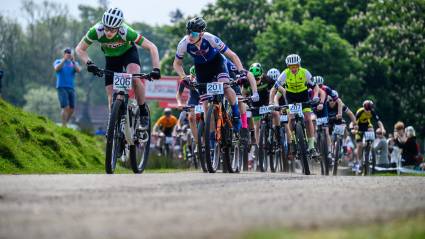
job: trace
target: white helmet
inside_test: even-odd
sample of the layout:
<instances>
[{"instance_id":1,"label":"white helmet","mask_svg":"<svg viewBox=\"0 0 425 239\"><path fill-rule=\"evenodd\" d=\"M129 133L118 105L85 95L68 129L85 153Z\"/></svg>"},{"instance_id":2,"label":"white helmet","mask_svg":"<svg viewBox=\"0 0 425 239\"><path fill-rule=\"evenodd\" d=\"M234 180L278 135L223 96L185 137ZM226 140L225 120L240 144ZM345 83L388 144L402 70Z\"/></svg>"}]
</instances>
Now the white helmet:
<instances>
[{"instance_id":1,"label":"white helmet","mask_svg":"<svg viewBox=\"0 0 425 239\"><path fill-rule=\"evenodd\" d=\"M104 12L102 20L103 25L110 28L119 28L122 24L124 19L123 14L123 12L118 8L109 8L108 10Z\"/></svg>"},{"instance_id":2,"label":"white helmet","mask_svg":"<svg viewBox=\"0 0 425 239\"><path fill-rule=\"evenodd\" d=\"M291 54L287 56L285 61L286 63L286 65L299 65L301 63L301 59L299 55L295 54Z\"/></svg>"},{"instance_id":3,"label":"white helmet","mask_svg":"<svg viewBox=\"0 0 425 239\"><path fill-rule=\"evenodd\" d=\"M321 76L314 76L313 79L313 83L319 85L325 84L324 83L324 78Z\"/></svg>"},{"instance_id":4,"label":"white helmet","mask_svg":"<svg viewBox=\"0 0 425 239\"><path fill-rule=\"evenodd\" d=\"M279 70L275 68L272 68L268 70L267 75L269 77L275 81L277 81L278 77L280 76L280 72Z\"/></svg>"}]
</instances>

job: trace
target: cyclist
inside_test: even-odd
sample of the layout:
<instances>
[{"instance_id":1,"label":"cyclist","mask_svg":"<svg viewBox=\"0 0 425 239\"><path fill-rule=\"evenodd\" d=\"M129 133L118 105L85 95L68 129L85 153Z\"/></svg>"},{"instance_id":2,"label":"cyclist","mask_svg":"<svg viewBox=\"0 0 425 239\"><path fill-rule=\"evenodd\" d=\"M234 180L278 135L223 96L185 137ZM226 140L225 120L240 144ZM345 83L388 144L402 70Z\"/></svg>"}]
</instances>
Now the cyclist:
<instances>
[{"instance_id":1,"label":"cyclist","mask_svg":"<svg viewBox=\"0 0 425 239\"><path fill-rule=\"evenodd\" d=\"M313 101L318 102L320 101L318 95L320 88L311 81L312 77L311 73L307 69L300 67L301 59L299 55L295 54L292 54L287 56L285 60L287 67L279 77L270 93L270 104L274 104L273 100L278 89L286 92L286 98L289 104L306 102L309 101L308 88L313 88ZM305 119L307 123L308 150L311 155L316 156L318 155L314 147L315 140L314 135L314 128L310 113L311 113L311 107L303 109ZM293 148L295 144L295 141L290 130L289 132ZM320 102L317 109L322 111L324 102ZM289 125L292 125L292 118L289 116Z\"/></svg>"},{"instance_id":2,"label":"cyclist","mask_svg":"<svg viewBox=\"0 0 425 239\"><path fill-rule=\"evenodd\" d=\"M181 80L179 83L177 94L176 93L177 106L180 110L183 106L182 98L182 94L185 88L187 88L190 90L190 94L189 98L187 102L187 105L191 106L195 106L199 104L200 98L199 92L197 90L190 86L190 82L196 82L196 75L195 68L193 65L190 69L190 77L188 81L186 80ZM185 114L186 118L188 118L193 137L194 137L195 141L197 141L197 133L196 118L194 110L192 110L188 113L183 112L181 113Z\"/></svg>"},{"instance_id":3,"label":"cyclist","mask_svg":"<svg viewBox=\"0 0 425 239\"><path fill-rule=\"evenodd\" d=\"M160 79L159 58L158 50L155 44L137 32L124 22L124 16L122 11L118 8L110 8L103 13L102 21L95 24L87 33L79 43L76 49L78 56L87 66L88 71L102 78L103 73L88 56L87 50L93 42L99 42L104 53L106 62L105 69L114 72L121 72L125 71L131 74L140 73L140 62L136 45L148 50L150 54L153 69L150 74L151 79ZM147 130L149 123L148 112L145 103L145 88L140 79L133 79L133 87L140 110L141 122L141 128ZM105 87L108 97L109 108L111 108L113 87L112 88L113 78L113 74L105 74Z\"/></svg>"},{"instance_id":4,"label":"cyclist","mask_svg":"<svg viewBox=\"0 0 425 239\"><path fill-rule=\"evenodd\" d=\"M274 81L278 81L277 80L280 75L281 74L279 70L275 68L272 68L267 71L267 76Z\"/></svg>"},{"instance_id":5,"label":"cyclist","mask_svg":"<svg viewBox=\"0 0 425 239\"><path fill-rule=\"evenodd\" d=\"M255 78L257 91L259 96L259 100L257 102L253 102L253 107L257 108L263 106L268 105L269 91L273 86L275 82L265 74L263 73L263 69L260 63L254 63L249 67L249 71ZM258 143L259 139L259 120L260 118L259 109L254 109L256 110L252 110L252 116L250 120L250 129L255 131L252 141ZM243 85L243 89L244 95L250 95L253 90L251 85L246 82ZM252 138L252 133L251 136Z\"/></svg>"},{"instance_id":6,"label":"cyclist","mask_svg":"<svg viewBox=\"0 0 425 239\"><path fill-rule=\"evenodd\" d=\"M332 132L333 130L333 126L336 124L341 124L342 122L342 116L338 116L339 109L341 108L343 113L346 113L349 117L355 129L357 129L358 128L355 115L354 114L342 101L339 97L337 98L340 100L335 101L334 97L328 96L327 95L327 100L326 104L328 108L328 112L329 122L328 120L329 131ZM338 93L335 91L334 95L335 94L338 96Z\"/></svg>"},{"instance_id":7,"label":"cyclist","mask_svg":"<svg viewBox=\"0 0 425 239\"><path fill-rule=\"evenodd\" d=\"M171 113L171 109L169 108L165 108L164 111L164 115L159 118L155 124L152 131L152 135L154 136L158 136L158 135L162 136L162 133L165 137L172 137L173 130L174 128L177 124L177 118L173 115ZM162 142L164 137L160 137L157 141L157 145L156 145L158 148L160 153L162 153L162 146L164 142Z\"/></svg>"},{"instance_id":8,"label":"cyclist","mask_svg":"<svg viewBox=\"0 0 425 239\"><path fill-rule=\"evenodd\" d=\"M251 72L247 71L246 77L244 76L238 78L239 73L236 67L230 60L226 58L226 65L229 72L230 79L239 80L239 85L233 85L232 87L235 92L238 99L242 98L242 94L240 85L249 84L252 90L252 94L251 98L253 102L259 101L259 95L257 89L256 81L254 76ZM242 103L238 103L239 109L241 116L241 124L242 122L241 131L241 139L244 144L248 142L248 133L249 135L248 126L248 121L246 111L246 104Z\"/></svg>"},{"instance_id":9,"label":"cyclist","mask_svg":"<svg viewBox=\"0 0 425 239\"><path fill-rule=\"evenodd\" d=\"M205 31L207 24L205 20L200 17L196 17L189 20L186 25L187 35L182 38L177 47L176 55L173 64L174 69L182 79L188 79L191 77L186 75L182 66L185 53L187 53L193 57L193 59L196 71L196 78L199 83L206 83L216 81L225 82L229 82L229 76L224 57L219 53L222 53L232 61L236 66L238 71L242 74L246 74L246 73L238 56L230 49L217 37ZM235 93L233 89L225 85L224 93L231 105L232 110L234 131L239 132L241 126L240 115ZM206 93L205 88L201 88L200 93L201 95ZM204 111L207 112L207 105L204 101Z\"/></svg>"},{"instance_id":10,"label":"cyclist","mask_svg":"<svg viewBox=\"0 0 425 239\"><path fill-rule=\"evenodd\" d=\"M355 136L356 141L357 161L354 167L359 168L360 162L361 157L362 159L362 147L363 149L362 141L364 133L364 132L369 131L373 131L372 119L376 120L379 128L380 128L384 136L386 131L385 130L384 126L379 117L375 112L374 109L374 103L370 100L365 100L363 103L363 107L359 108L356 113L356 120L358 127L358 129Z\"/></svg>"}]
</instances>

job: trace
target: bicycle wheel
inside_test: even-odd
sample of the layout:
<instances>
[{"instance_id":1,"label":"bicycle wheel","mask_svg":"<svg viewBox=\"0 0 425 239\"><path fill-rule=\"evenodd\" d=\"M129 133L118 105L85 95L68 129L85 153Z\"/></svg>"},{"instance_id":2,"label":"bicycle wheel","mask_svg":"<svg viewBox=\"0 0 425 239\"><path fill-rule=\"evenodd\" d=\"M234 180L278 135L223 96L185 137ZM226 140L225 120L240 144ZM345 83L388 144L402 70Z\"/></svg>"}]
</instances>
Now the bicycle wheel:
<instances>
[{"instance_id":1,"label":"bicycle wheel","mask_svg":"<svg viewBox=\"0 0 425 239\"><path fill-rule=\"evenodd\" d=\"M302 123L297 122L295 128L297 149L299 158L300 159L303 172L306 175L310 175L310 170L308 161L307 156L307 147L305 138L304 134L304 130L301 124Z\"/></svg>"},{"instance_id":2,"label":"bicycle wheel","mask_svg":"<svg viewBox=\"0 0 425 239\"><path fill-rule=\"evenodd\" d=\"M369 159L370 161L370 155L369 155L371 148L370 150L370 145L368 142L364 150L363 155L364 159L363 166L364 164L363 171L363 175L366 176L370 176L370 164Z\"/></svg>"},{"instance_id":3,"label":"bicycle wheel","mask_svg":"<svg viewBox=\"0 0 425 239\"><path fill-rule=\"evenodd\" d=\"M333 175L335 176L337 175L338 165L341 154L341 146L342 140L338 137L335 143L334 154L333 171Z\"/></svg>"},{"instance_id":4,"label":"bicycle wheel","mask_svg":"<svg viewBox=\"0 0 425 239\"><path fill-rule=\"evenodd\" d=\"M217 118L214 111L215 107L215 105L214 104L210 104L207 115L205 125L204 135L205 149L205 160L207 168L209 173L215 173L219 167L221 150L220 144L219 142L215 142L215 138L210 140L211 135L216 134L215 130L216 128L216 118ZM223 167L223 171L224 170L228 168ZM211 124L213 124L212 128Z\"/></svg>"},{"instance_id":5,"label":"bicycle wheel","mask_svg":"<svg viewBox=\"0 0 425 239\"><path fill-rule=\"evenodd\" d=\"M275 129L271 128L268 131L269 133L267 142L268 154L269 161L270 167L271 172L275 172L278 171L279 164L280 152L277 141L275 135Z\"/></svg>"},{"instance_id":6,"label":"bicycle wheel","mask_svg":"<svg viewBox=\"0 0 425 239\"><path fill-rule=\"evenodd\" d=\"M205 135L204 129L205 124L203 120L201 120L198 125L198 137L197 148L198 146L197 156L203 172L205 173L209 172L208 171L205 160L205 144L203 143L204 133Z\"/></svg>"},{"instance_id":7,"label":"bicycle wheel","mask_svg":"<svg viewBox=\"0 0 425 239\"><path fill-rule=\"evenodd\" d=\"M282 126L281 129L281 135L280 133L281 139L281 171L284 172L289 172L289 149L288 145L286 132L284 126Z\"/></svg>"},{"instance_id":8,"label":"bicycle wheel","mask_svg":"<svg viewBox=\"0 0 425 239\"><path fill-rule=\"evenodd\" d=\"M121 120L122 110L123 101L120 99L116 99L112 107L112 111L109 119L107 137L106 152L105 165L105 169L107 174L113 174L115 170L117 160L121 146L122 140L120 136L121 132Z\"/></svg>"},{"instance_id":9,"label":"bicycle wheel","mask_svg":"<svg viewBox=\"0 0 425 239\"><path fill-rule=\"evenodd\" d=\"M150 118L150 111L148 105L146 105L147 113L148 111L149 121L147 130L143 131L139 129L140 123L140 116L139 109L136 110L133 126L132 126L134 131L136 135L134 145L130 145L130 162L133 172L139 174L143 172L146 166L148 159L149 155L151 135Z\"/></svg>"},{"instance_id":10,"label":"bicycle wheel","mask_svg":"<svg viewBox=\"0 0 425 239\"><path fill-rule=\"evenodd\" d=\"M266 172L268 169L267 150L267 134L266 123L265 125L262 121L260 124L260 129L259 148L259 152L258 154L259 158L258 163L259 161L259 167L261 172Z\"/></svg>"},{"instance_id":11,"label":"bicycle wheel","mask_svg":"<svg viewBox=\"0 0 425 239\"><path fill-rule=\"evenodd\" d=\"M321 174L324 175L329 175L329 169L328 152L328 148L325 130L323 128L319 133L319 148L321 157L320 158Z\"/></svg>"}]
</instances>

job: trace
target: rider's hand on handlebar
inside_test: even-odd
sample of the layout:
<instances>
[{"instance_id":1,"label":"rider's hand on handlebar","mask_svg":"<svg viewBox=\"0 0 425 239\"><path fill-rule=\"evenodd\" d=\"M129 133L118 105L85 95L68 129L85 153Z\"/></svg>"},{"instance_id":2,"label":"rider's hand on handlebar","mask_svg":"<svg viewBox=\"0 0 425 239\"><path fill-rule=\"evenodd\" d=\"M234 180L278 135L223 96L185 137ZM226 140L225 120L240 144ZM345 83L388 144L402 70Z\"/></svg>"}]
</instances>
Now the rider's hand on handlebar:
<instances>
[{"instance_id":1,"label":"rider's hand on handlebar","mask_svg":"<svg viewBox=\"0 0 425 239\"><path fill-rule=\"evenodd\" d=\"M336 117L337 119L341 119L342 117L342 115L341 114L337 114Z\"/></svg>"},{"instance_id":2,"label":"rider's hand on handlebar","mask_svg":"<svg viewBox=\"0 0 425 239\"><path fill-rule=\"evenodd\" d=\"M153 68L153 69L150 74L149 74L152 79L160 79L161 77L160 69L158 68Z\"/></svg>"},{"instance_id":3,"label":"rider's hand on handlebar","mask_svg":"<svg viewBox=\"0 0 425 239\"><path fill-rule=\"evenodd\" d=\"M254 102L258 102L260 98L258 92L254 92L251 97L252 101Z\"/></svg>"},{"instance_id":4,"label":"rider's hand on handlebar","mask_svg":"<svg viewBox=\"0 0 425 239\"><path fill-rule=\"evenodd\" d=\"M101 77L103 76L103 72L96 66L94 62L90 61L86 61L88 62L86 63L88 72L90 72L94 74L96 76Z\"/></svg>"}]
</instances>

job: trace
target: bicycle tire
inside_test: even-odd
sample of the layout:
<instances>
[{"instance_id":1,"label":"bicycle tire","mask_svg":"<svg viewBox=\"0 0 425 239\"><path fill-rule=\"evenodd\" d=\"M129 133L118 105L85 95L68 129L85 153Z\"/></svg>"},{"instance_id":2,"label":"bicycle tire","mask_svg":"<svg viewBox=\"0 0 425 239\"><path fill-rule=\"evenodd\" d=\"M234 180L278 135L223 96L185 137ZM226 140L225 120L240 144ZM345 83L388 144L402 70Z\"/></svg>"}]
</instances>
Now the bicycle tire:
<instances>
[{"instance_id":1,"label":"bicycle tire","mask_svg":"<svg viewBox=\"0 0 425 239\"><path fill-rule=\"evenodd\" d=\"M107 174L113 174L115 170L117 159L117 154L116 150L117 145L121 144L121 142L114 142L116 139L118 131L120 128L120 117L121 119L123 101L120 99L116 99L113 104L112 109L110 116L108 125L107 138L105 157L105 170Z\"/></svg>"},{"instance_id":2,"label":"bicycle tire","mask_svg":"<svg viewBox=\"0 0 425 239\"><path fill-rule=\"evenodd\" d=\"M366 176L366 175L368 176L370 175L370 171L369 169L370 165L369 164L369 159L370 145L371 144L367 143L366 148L365 146L363 154L364 160L363 166L364 164L363 171L363 175Z\"/></svg>"},{"instance_id":3,"label":"bicycle tire","mask_svg":"<svg viewBox=\"0 0 425 239\"><path fill-rule=\"evenodd\" d=\"M288 145L286 132L284 126L282 126L281 129L281 159L282 167L281 171L284 172L289 172L289 149Z\"/></svg>"},{"instance_id":4,"label":"bicycle tire","mask_svg":"<svg viewBox=\"0 0 425 239\"><path fill-rule=\"evenodd\" d=\"M307 147L305 138L304 134L304 130L301 124L302 123L297 122L295 126L296 136L296 142L301 163L304 175L310 175L310 170L308 161L307 156Z\"/></svg>"},{"instance_id":5,"label":"bicycle tire","mask_svg":"<svg viewBox=\"0 0 425 239\"><path fill-rule=\"evenodd\" d=\"M202 137L204 134L204 121L201 120L198 125L198 143L197 141L198 147L198 151L197 153L200 165L201 165L201 168L204 173L207 173L208 171L205 160L205 155L204 150L205 152L205 147L202 141Z\"/></svg>"},{"instance_id":6,"label":"bicycle tire","mask_svg":"<svg viewBox=\"0 0 425 239\"><path fill-rule=\"evenodd\" d=\"M267 135L266 134L266 126L265 124L261 122L260 125L260 133L258 154L259 160L258 158L259 165L258 165L261 172L266 172L268 169L267 155L266 142Z\"/></svg>"},{"instance_id":7,"label":"bicycle tire","mask_svg":"<svg viewBox=\"0 0 425 239\"><path fill-rule=\"evenodd\" d=\"M322 129L319 133L319 146L321 157L320 161L321 169L321 174L324 175L329 175L329 169L328 152L328 148L326 136L325 129Z\"/></svg>"},{"instance_id":8,"label":"bicycle tire","mask_svg":"<svg viewBox=\"0 0 425 239\"><path fill-rule=\"evenodd\" d=\"M150 118L150 111L148 105L145 105L146 109L148 113L149 121L147 130L146 134L148 138L147 141L142 143L141 145L139 141L135 141L134 145L130 145L130 161L131 167L134 173L139 174L143 172L144 171L148 161L150 148L151 133ZM140 123L140 114L139 109L137 109L135 114L135 118L132 126L134 131L137 129Z\"/></svg>"},{"instance_id":9,"label":"bicycle tire","mask_svg":"<svg viewBox=\"0 0 425 239\"><path fill-rule=\"evenodd\" d=\"M215 105L214 104L210 104L207 114L205 125L204 137L205 147L205 160L207 168L209 173L214 173L217 171L220 161L220 157L216 154L218 153L219 154L221 150L220 151L219 143L215 141L215 147L213 153L213 162L211 159L210 138L211 117L214 112ZM223 171L227 170L227 168L223 166ZM215 131L216 122L214 122L214 129ZM214 117L215 121L216 117Z\"/></svg>"},{"instance_id":10,"label":"bicycle tire","mask_svg":"<svg viewBox=\"0 0 425 239\"><path fill-rule=\"evenodd\" d=\"M275 151L275 145L274 145L276 141L275 137L275 133L273 128L270 128L269 131L269 136L267 141L268 155L270 168L271 172L276 173L274 172L278 171L278 159L280 156L280 154L278 155L279 150Z\"/></svg>"},{"instance_id":11,"label":"bicycle tire","mask_svg":"<svg viewBox=\"0 0 425 239\"><path fill-rule=\"evenodd\" d=\"M338 165L340 157L341 151L341 139L337 138L335 147L334 156L333 174L333 176L335 176L337 175Z\"/></svg>"}]
</instances>

